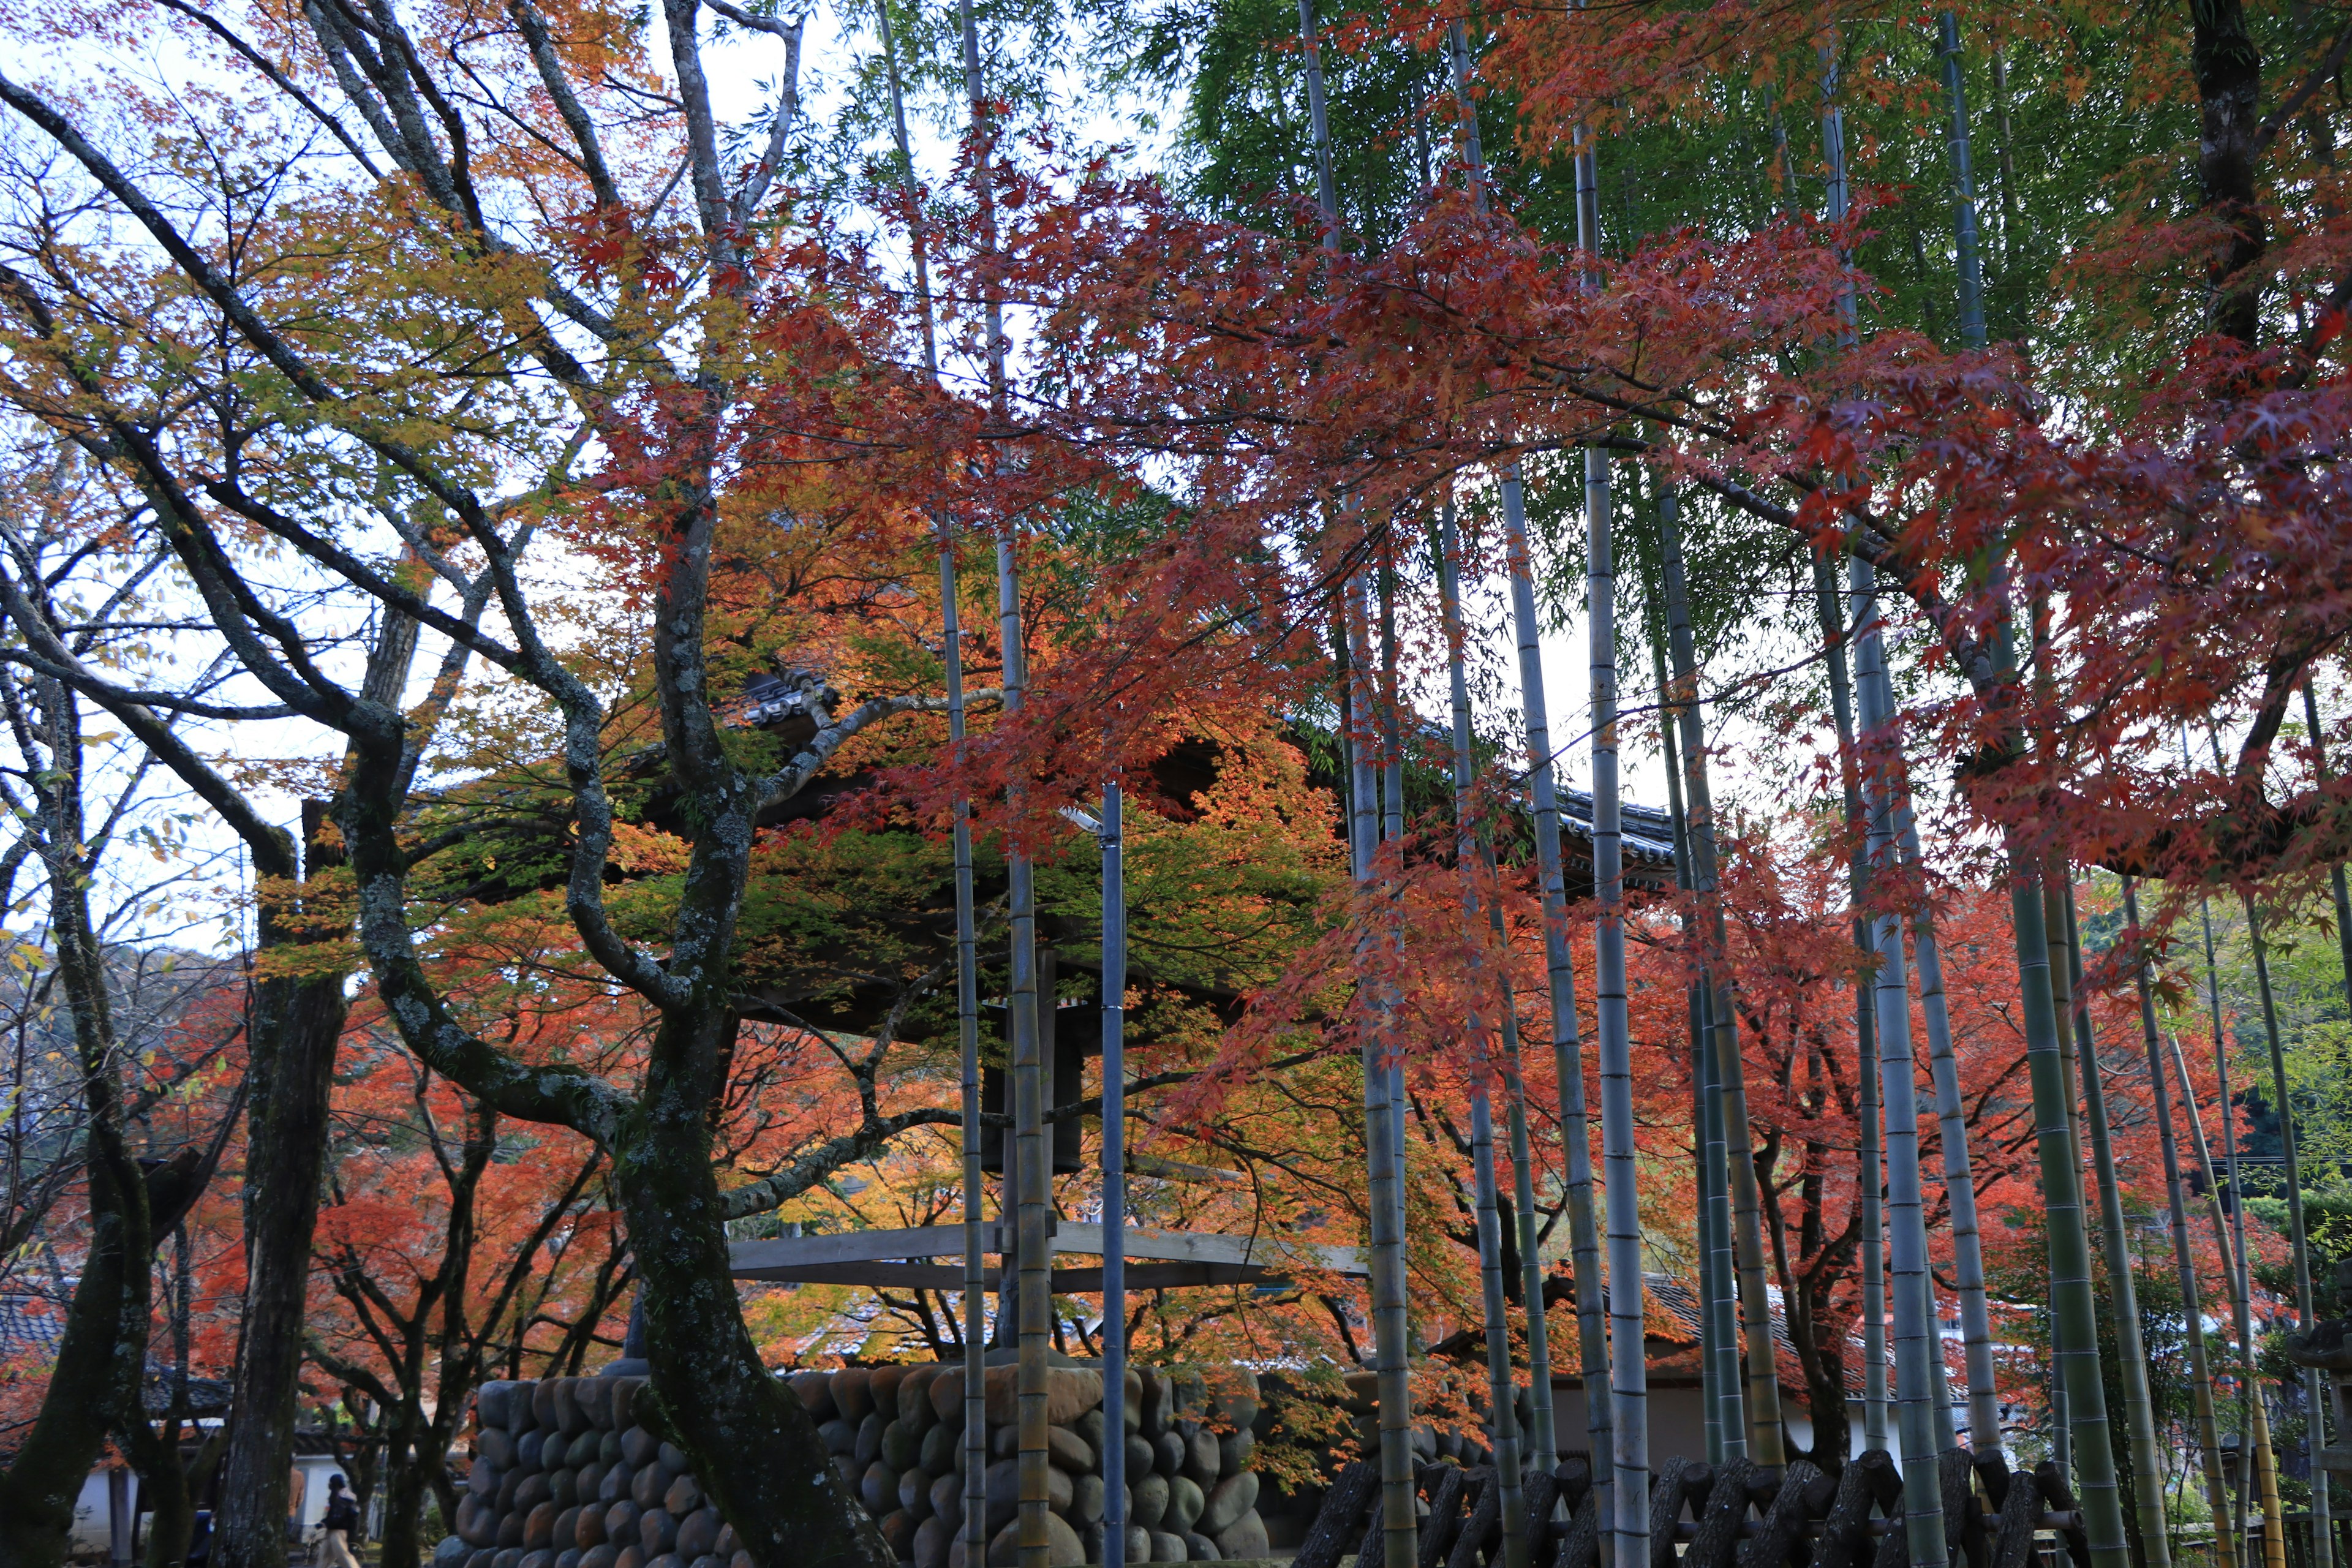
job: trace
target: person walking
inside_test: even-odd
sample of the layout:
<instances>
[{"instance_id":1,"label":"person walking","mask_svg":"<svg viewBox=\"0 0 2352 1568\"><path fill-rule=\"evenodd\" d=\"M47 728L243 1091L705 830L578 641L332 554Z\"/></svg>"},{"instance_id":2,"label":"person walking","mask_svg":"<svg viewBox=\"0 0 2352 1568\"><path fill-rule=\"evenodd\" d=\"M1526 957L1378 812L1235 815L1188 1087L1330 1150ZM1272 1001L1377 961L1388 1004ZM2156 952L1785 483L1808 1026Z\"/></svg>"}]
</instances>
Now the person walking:
<instances>
[{"instance_id":1,"label":"person walking","mask_svg":"<svg viewBox=\"0 0 2352 1568\"><path fill-rule=\"evenodd\" d=\"M329 1478L329 1496L322 1521L324 1538L319 1561L321 1568L360 1568L349 1543L361 1526L359 1509L341 1475L336 1474Z\"/></svg>"}]
</instances>

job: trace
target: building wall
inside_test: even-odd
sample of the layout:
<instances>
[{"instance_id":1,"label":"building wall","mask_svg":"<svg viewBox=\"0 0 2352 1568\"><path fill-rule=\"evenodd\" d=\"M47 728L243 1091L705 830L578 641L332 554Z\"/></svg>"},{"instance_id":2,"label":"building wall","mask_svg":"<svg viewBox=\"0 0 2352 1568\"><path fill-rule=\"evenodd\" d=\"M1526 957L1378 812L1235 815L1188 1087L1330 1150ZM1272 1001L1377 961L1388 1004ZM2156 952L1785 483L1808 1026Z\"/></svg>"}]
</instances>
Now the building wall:
<instances>
[{"instance_id":1,"label":"building wall","mask_svg":"<svg viewBox=\"0 0 2352 1568\"><path fill-rule=\"evenodd\" d=\"M1672 1456L1701 1460L1707 1454L1700 1389L1673 1385L1651 1389L1647 1398L1651 1452L1654 1459ZM1580 1380L1554 1380L1553 1405L1557 1449L1561 1452L1585 1452L1590 1447L1586 1406Z\"/></svg>"}]
</instances>

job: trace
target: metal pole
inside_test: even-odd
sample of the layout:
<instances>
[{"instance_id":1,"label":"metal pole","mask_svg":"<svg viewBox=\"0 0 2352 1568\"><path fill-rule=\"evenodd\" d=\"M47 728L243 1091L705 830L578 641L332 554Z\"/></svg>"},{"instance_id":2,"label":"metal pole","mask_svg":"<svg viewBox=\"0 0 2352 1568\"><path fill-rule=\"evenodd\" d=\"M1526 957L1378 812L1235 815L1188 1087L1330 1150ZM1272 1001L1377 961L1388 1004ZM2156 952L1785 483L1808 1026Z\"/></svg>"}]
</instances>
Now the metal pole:
<instances>
[{"instance_id":1,"label":"metal pole","mask_svg":"<svg viewBox=\"0 0 2352 1568\"><path fill-rule=\"evenodd\" d=\"M1100 832L1102 897L1102 1156L1104 1445L1101 1459L1105 1490L1102 1559L1104 1568L1123 1568L1126 1560L1125 1438L1126 1306L1124 1271L1123 1006L1128 959L1123 860L1123 804L1120 785L1115 773L1103 786Z\"/></svg>"}]
</instances>

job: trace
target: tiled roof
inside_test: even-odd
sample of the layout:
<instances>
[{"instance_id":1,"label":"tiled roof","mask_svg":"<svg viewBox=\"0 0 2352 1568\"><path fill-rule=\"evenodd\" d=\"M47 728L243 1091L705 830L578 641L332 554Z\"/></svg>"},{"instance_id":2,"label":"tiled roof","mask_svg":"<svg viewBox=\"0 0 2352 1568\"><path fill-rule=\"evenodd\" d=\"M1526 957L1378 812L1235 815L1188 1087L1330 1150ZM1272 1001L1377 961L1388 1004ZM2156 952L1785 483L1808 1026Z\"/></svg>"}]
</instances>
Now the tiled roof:
<instances>
[{"instance_id":1,"label":"tiled roof","mask_svg":"<svg viewBox=\"0 0 2352 1568\"><path fill-rule=\"evenodd\" d=\"M63 1337L65 1314L61 1304L38 1296L0 1294L0 1361L26 1356L44 1361L54 1355ZM226 1415L233 1390L226 1381L191 1375L187 1382L189 1414L202 1418ZM174 1377L170 1367L151 1359L144 1373L142 1402L148 1414L160 1415L170 1408Z\"/></svg>"},{"instance_id":2,"label":"tiled roof","mask_svg":"<svg viewBox=\"0 0 2352 1568\"><path fill-rule=\"evenodd\" d=\"M1696 1382L1700 1375L1698 1351L1703 1342L1700 1302L1695 1293L1678 1277L1649 1272L1644 1275L1644 1338L1649 1342L1648 1370L1652 1379L1679 1378ZM1782 1389L1801 1399L1807 1395L1806 1380L1780 1305L1779 1290L1769 1289L1771 1331L1779 1381ZM1858 1366L1864 1351L1860 1338L1849 1335L1847 1363Z\"/></svg>"}]
</instances>

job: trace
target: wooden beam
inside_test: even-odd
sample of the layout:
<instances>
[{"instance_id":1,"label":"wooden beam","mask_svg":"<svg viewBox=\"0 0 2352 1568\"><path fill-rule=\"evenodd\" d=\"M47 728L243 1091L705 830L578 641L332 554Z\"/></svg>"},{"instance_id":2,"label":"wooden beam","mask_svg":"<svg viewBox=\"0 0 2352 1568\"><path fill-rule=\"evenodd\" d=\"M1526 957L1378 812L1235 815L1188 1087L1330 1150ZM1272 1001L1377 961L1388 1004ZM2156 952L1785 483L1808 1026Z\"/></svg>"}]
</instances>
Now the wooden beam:
<instances>
[{"instance_id":1,"label":"wooden beam","mask_svg":"<svg viewBox=\"0 0 2352 1568\"><path fill-rule=\"evenodd\" d=\"M897 1229L852 1231L730 1243L731 1273L738 1279L815 1280L810 1269L961 1255L965 1242L960 1225ZM1276 1237L1130 1229L1125 1233L1128 1258L1261 1270L1303 1266L1351 1277L1367 1274L1360 1249L1285 1242ZM1050 1240L1055 1253L1099 1257L1103 1237L1099 1224L1061 1220ZM983 1248L992 1257L1001 1251L996 1226L983 1229ZM824 1282L860 1283L826 1275ZM961 1277L960 1268L941 1271Z\"/></svg>"}]
</instances>

